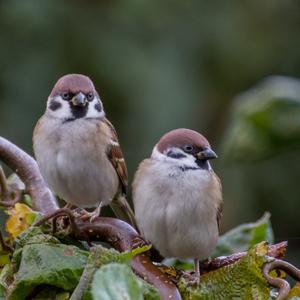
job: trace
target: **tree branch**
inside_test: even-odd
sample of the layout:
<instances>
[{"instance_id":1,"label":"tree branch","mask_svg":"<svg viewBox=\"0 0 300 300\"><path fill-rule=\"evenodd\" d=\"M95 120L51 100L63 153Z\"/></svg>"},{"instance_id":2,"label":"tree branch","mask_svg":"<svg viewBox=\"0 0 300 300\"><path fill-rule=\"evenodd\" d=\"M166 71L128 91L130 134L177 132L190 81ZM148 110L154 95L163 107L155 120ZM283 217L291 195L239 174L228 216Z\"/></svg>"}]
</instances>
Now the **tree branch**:
<instances>
[{"instance_id":1,"label":"tree branch","mask_svg":"<svg viewBox=\"0 0 300 300\"><path fill-rule=\"evenodd\" d=\"M278 296L276 300L282 300L286 299L288 295L290 290L290 286L288 282L286 280L279 278L275 278L269 275L270 272L275 269L283 270L284 271L294 279L300 282L300 271L294 266L287 262L280 260L277 259L273 261L265 264L263 268L263 274L266 279L270 285L274 287L279 289Z\"/></svg>"},{"instance_id":2,"label":"tree branch","mask_svg":"<svg viewBox=\"0 0 300 300\"><path fill-rule=\"evenodd\" d=\"M19 175L32 199L34 209L46 215L43 219L39 221L36 225L40 225L48 220L53 219L55 223L58 216L68 216L70 221L71 235L80 240L93 241L105 241L109 243L116 249L120 251L129 251L136 247L146 245L146 243L130 225L118 219L101 217L96 218L93 223L75 218L71 210L67 209L58 209L55 199L53 195L40 174L37 164L34 159L16 146L0 136L0 159L4 161L13 171ZM178 289L168 276L161 271L151 262L150 257L146 252L133 258L131 265L135 273L158 289L162 300L177 300L181 299ZM270 276L269 272L274 269L282 269L299 281L300 279L300 271L292 265L280 260L276 260L265 265L262 272L270 285L279 288L279 295L278 300L285 298L288 293L290 288L288 283L284 280ZM206 272L214 270L233 263L246 255L246 251L225 257L220 257L206 262L202 264L202 270ZM275 245L269 246L268 255L274 257L283 257L287 245L286 241ZM7 185L3 181L3 173L1 180L1 192L7 193Z\"/></svg>"},{"instance_id":3,"label":"tree branch","mask_svg":"<svg viewBox=\"0 0 300 300\"><path fill-rule=\"evenodd\" d=\"M40 212L44 214L50 213L54 211L58 208L54 197L41 175L39 169L35 160L29 155L15 145L10 142L2 137L0 137L0 159L12 169L21 179L24 183L28 192L31 196L33 205L33 209Z\"/></svg>"},{"instance_id":4,"label":"tree branch","mask_svg":"<svg viewBox=\"0 0 300 300\"><path fill-rule=\"evenodd\" d=\"M97 217L92 223L75 218L71 210L64 208L46 216L35 224L36 227L53 218L64 215L69 217L71 231L70 235L79 240L84 240L89 242L96 241L106 241L117 250L121 252L130 251L137 246L143 246L147 244L138 234L135 229L125 222L118 219L106 217ZM169 277L162 272L151 262L150 257L145 253L136 256L132 259L131 266L134 272L146 281L156 287L162 300L180 300L181 298L180 294L174 283L170 281Z\"/></svg>"},{"instance_id":5,"label":"tree branch","mask_svg":"<svg viewBox=\"0 0 300 300\"><path fill-rule=\"evenodd\" d=\"M136 239L142 240L131 226L120 220L109 218L98 218L92 224L88 221L84 222L70 217L72 214L70 210L59 211L54 197L41 175L36 162L33 158L16 146L4 138L0 137L0 159L10 167L21 179L24 183L28 192L32 199L33 205L33 209L46 215L44 221L54 217L58 214L68 215L73 226L73 232L76 238L87 240L105 240L120 251L132 250L132 242ZM132 267L135 272L157 288L160 294L162 299L166 299L179 300L181 297L176 287L173 283L169 282L168 277L155 267L149 258L137 256L132 262Z\"/></svg>"},{"instance_id":6,"label":"tree branch","mask_svg":"<svg viewBox=\"0 0 300 300\"><path fill-rule=\"evenodd\" d=\"M227 256L219 257L212 259L212 260L201 263L201 273L206 273L220 268L230 264L234 263L240 259L248 253L246 252L240 252ZM268 246L268 255L275 258L283 258L287 247L287 243L288 242L284 241L283 242L276 244Z\"/></svg>"}]
</instances>

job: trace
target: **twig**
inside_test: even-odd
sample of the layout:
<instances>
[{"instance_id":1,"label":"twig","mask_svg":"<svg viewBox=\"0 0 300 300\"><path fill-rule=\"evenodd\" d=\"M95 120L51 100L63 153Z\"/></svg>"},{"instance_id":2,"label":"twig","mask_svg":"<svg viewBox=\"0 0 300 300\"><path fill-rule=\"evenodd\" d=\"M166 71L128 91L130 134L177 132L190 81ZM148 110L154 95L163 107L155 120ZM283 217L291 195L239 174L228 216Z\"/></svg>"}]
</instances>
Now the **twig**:
<instances>
[{"instance_id":1,"label":"twig","mask_svg":"<svg viewBox=\"0 0 300 300\"><path fill-rule=\"evenodd\" d=\"M103 261L102 257L108 255L103 252L104 247L100 246L95 246L90 249L90 252L88 260L85 267L78 284L77 286L73 292L69 300L78 300L82 299L93 279L95 272L103 265Z\"/></svg>"},{"instance_id":2,"label":"twig","mask_svg":"<svg viewBox=\"0 0 300 300\"><path fill-rule=\"evenodd\" d=\"M6 181L6 177L3 170L2 166L0 166L0 189L1 195L6 195L8 192L8 186Z\"/></svg>"},{"instance_id":3,"label":"twig","mask_svg":"<svg viewBox=\"0 0 300 300\"><path fill-rule=\"evenodd\" d=\"M18 174L21 179L24 183L32 199L33 209L38 211L44 214L50 213L54 211L58 208L54 197L50 190L46 184L39 171L36 161L30 156L18 147L2 137L0 137L0 159L11 168L14 172Z\"/></svg>"},{"instance_id":4,"label":"twig","mask_svg":"<svg viewBox=\"0 0 300 300\"><path fill-rule=\"evenodd\" d=\"M274 287L279 289L279 291L278 296L276 300L282 300L286 299L288 295L290 290L290 286L288 282L286 280L279 278L275 278L269 275L270 271L274 270L275 269L279 269L284 271L293 278L298 281L300 281L300 270L298 269L294 266L287 262L280 260L277 259L265 264L263 268L263 274L266 279L270 285Z\"/></svg>"},{"instance_id":5,"label":"twig","mask_svg":"<svg viewBox=\"0 0 300 300\"><path fill-rule=\"evenodd\" d=\"M81 300L84 295L87 289L87 288L91 282L95 272L96 272L97 268L88 263L86 265L82 274L79 282L72 294L69 300Z\"/></svg>"},{"instance_id":6,"label":"twig","mask_svg":"<svg viewBox=\"0 0 300 300\"><path fill-rule=\"evenodd\" d=\"M213 259L209 261L206 261L201 264L201 273L206 273L210 271L215 270L230 264L234 263L243 257L248 253L246 252L240 252L224 257L218 257ZM287 243L288 242L284 241L283 242L276 244L268 246L268 255L272 257L278 258L282 258L284 255L287 247Z\"/></svg>"},{"instance_id":7,"label":"twig","mask_svg":"<svg viewBox=\"0 0 300 300\"><path fill-rule=\"evenodd\" d=\"M0 243L2 250L9 252L13 252L14 251L12 247L10 245L6 244L2 235L2 233L0 230Z\"/></svg>"},{"instance_id":8,"label":"twig","mask_svg":"<svg viewBox=\"0 0 300 300\"><path fill-rule=\"evenodd\" d=\"M70 223L71 235L78 239L90 241L105 241L109 243L116 249L120 251L129 251L133 249L135 244L141 244L146 243L130 225L118 219L99 217L92 223L75 218L69 209L63 209L59 210L53 195L40 174L37 164L34 159L16 146L0 136L0 159L4 161L13 171L19 175L32 199L34 209L46 215L43 219L37 222L36 225L40 225L53 217L55 225L58 216L68 216ZM162 300L178 300L182 299L175 285L170 281L169 277L159 270L151 261L148 254L144 253L134 257L131 263L132 269L141 277L158 289ZM290 275L300 280L300 271L293 266L283 261L277 260L265 265L263 271L265 277L271 285L279 288L279 295L278 300L284 299L287 295L290 288L287 282L281 279L270 277L269 272L273 269L279 268L285 271ZM218 258L206 263L202 266L202 270L208 271L216 269L235 262L247 254L243 251L224 258ZM268 255L275 257L282 257L288 243L284 242L269 247ZM0 170L0 185L2 194L8 193L5 177ZM0 242L4 247L10 247L5 244L1 234L0 233Z\"/></svg>"},{"instance_id":9,"label":"twig","mask_svg":"<svg viewBox=\"0 0 300 300\"><path fill-rule=\"evenodd\" d=\"M22 191L18 190L16 190L11 192L12 195L10 196L14 199L9 199L8 201L6 196L4 199L5 199L4 201L0 201L0 206L7 208L11 208L12 207L18 202L22 199L22 195L23 195Z\"/></svg>"},{"instance_id":10,"label":"twig","mask_svg":"<svg viewBox=\"0 0 300 300\"><path fill-rule=\"evenodd\" d=\"M2 167L0 165L0 199L1 197L0 205L7 208L12 207L18 202L19 202L22 196L22 191L16 188L14 188L8 185L6 177Z\"/></svg>"},{"instance_id":11,"label":"twig","mask_svg":"<svg viewBox=\"0 0 300 300\"><path fill-rule=\"evenodd\" d=\"M145 242L131 226L125 222L118 219L105 217L98 217L91 223L88 221L83 221L78 218L74 218L74 217L69 209L60 209L58 211L46 216L35 224L37 226L42 224L52 218L63 215L70 218L71 230L70 235L79 240L94 241L105 241L112 245L116 249L121 252L132 250L137 245L141 246L146 244ZM134 257L131 262L131 266L134 272L146 281L156 287L159 292L161 299L166 300L172 299L173 300L180 300L181 297L177 288L170 280L169 277L159 270L151 261L149 257L146 253L144 253Z\"/></svg>"}]
</instances>

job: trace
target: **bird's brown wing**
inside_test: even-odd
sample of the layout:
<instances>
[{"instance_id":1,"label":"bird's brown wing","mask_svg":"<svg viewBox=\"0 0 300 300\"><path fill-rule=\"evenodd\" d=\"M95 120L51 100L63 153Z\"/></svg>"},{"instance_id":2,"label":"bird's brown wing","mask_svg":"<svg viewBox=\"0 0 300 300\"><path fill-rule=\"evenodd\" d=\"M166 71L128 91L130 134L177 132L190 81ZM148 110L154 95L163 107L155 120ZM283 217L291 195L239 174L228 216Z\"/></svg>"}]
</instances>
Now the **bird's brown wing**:
<instances>
[{"instance_id":1,"label":"bird's brown wing","mask_svg":"<svg viewBox=\"0 0 300 300\"><path fill-rule=\"evenodd\" d=\"M134 214L129 204L126 199L126 195L128 183L127 167L119 144L117 134L112 124L106 119L104 119L105 124L107 125L111 132L112 141L108 148L107 153L108 158L115 169L119 178L121 190L122 192L115 196L115 198L111 201L110 206L114 212L117 217L125 221L130 224L137 229L137 227Z\"/></svg>"},{"instance_id":2,"label":"bird's brown wing","mask_svg":"<svg viewBox=\"0 0 300 300\"><path fill-rule=\"evenodd\" d=\"M125 195L127 191L128 181L127 169L123 154L119 144L117 135L116 131L110 121L106 119L104 119L104 123L107 125L111 132L112 141L107 150L107 154L108 158L115 169L119 178L121 186L122 191Z\"/></svg>"},{"instance_id":3,"label":"bird's brown wing","mask_svg":"<svg viewBox=\"0 0 300 300\"><path fill-rule=\"evenodd\" d=\"M216 180L216 184L218 185L218 189L220 190L220 198L217 204L217 212L216 217L217 219L218 229L220 229L220 220L223 214L223 206L222 191L222 187L221 182L219 178L215 173L214 176Z\"/></svg>"},{"instance_id":4,"label":"bird's brown wing","mask_svg":"<svg viewBox=\"0 0 300 300\"><path fill-rule=\"evenodd\" d=\"M218 207L217 210L217 221L219 232L220 230L220 220L223 214L223 202L221 202Z\"/></svg>"}]
</instances>

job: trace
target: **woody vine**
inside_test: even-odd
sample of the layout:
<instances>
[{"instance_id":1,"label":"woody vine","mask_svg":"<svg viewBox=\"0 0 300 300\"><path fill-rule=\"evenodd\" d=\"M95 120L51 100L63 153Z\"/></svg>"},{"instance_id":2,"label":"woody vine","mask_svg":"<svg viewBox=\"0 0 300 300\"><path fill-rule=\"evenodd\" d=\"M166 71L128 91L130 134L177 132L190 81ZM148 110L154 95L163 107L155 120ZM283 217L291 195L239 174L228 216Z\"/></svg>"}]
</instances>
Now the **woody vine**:
<instances>
[{"instance_id":1,"label":"woody vine","mask_svg":"<svg viewBox=\"0 0 300 300\"><path fill-rule=\"evenodd\" d=\"M92 287L99 276L107 276L98 272L110 266L109 273L115 267L114 263L124 263L132 267L132 281L139 284L135 295L132 288L127 289L132 299L176 299L211 299L219 293L229 297L238 291L241 297L253 296L251 286L256 288L256 293L263 298L269 296L278 299L289 299L296 295L300 296L300 288L298 282L292 289L285 277L288 275L300 282L300 270L282 259L288 245L284 241L278 244L270 245L263 241L253 246L248 251L240 252L203 262L201 270L204 274L199 288L190 287L185 279L187 272L175 267L168 267L158 262L156 253L132 227L124 222L115 218L99 217L92 223L88 220L84 220L75 212L65 208L59 208L53 195L43 179L34 159L15 145L0 136L0 160L19 176L21 183L11 182L0 169L0 185L1 207L11 215L6 225L9 236L0 235L1 251L1 256L6 258L1 260L0 288L3 298L12 299L34 299L47 288L61 294L67 299L101 299L100 292ZM22 277L22 269L26 262L26 252L35 247L42 245L52 249L52 242L62 248L69 256L76 255L77 251L84 257L88 256L78 270L74 283L61 285L48 279L35 283ZM243 287L239 286L238 280L234 278L236 272L245 277L240 279ZM99 246L99 242L106 242L110 247ZM110 287L103 287L102 292L114 293L105 289ZM27 283L29 287L25 292L23 288ZM108 285L113 286L117 282L111 281ZM237 286L232 286L233 281ZM230 277L232 282L228 282Z\"/></svg>"}]
</instances>

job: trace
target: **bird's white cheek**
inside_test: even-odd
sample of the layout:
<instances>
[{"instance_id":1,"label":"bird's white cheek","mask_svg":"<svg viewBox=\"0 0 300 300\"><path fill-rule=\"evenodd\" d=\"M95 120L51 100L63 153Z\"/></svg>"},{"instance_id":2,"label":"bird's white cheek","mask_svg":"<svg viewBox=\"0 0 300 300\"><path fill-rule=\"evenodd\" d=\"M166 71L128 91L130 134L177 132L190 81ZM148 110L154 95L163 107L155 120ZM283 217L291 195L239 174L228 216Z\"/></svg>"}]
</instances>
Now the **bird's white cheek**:
<instances>
[{"instance_id":1,"label":"bird's white cheek","mask_svg":"<svg viewBox=\"0 0 300 300\"><path fill-rule=\"evenodd\" d=\"M94 100L90 102L89 103L88 111L87 112L86 117L89 118L101 118L105 116L105 114L103 108L102 102L100 101L96 98L94 98Z\"/></svg>"},{"instance_id":2,"label":"bird's white cheek","mask_svg":"<svg viewBox=\"0 0 300 300\"><path fill-rule=\"evenodd\" d=\"M218 234L218 230L216 218L216 204L218 205L221 198L219 190L216 196L212 189L212 185L214 181L210 172L206 170L180 171L171 176L173 171L168 162L161 162L153 160L150 166L145 173L136 180L136 187L134 195L134 201L137 221L142 233L146 239L150 240L154 245L163 255L168 257L189 258L207 258L210 254L217 240Z\"/></svg>"},{"instance_id":3,"label":"bird's white cheek","mask_svg":"<svg viewBox=\"0 0 300 300\"><path fill-rule=\"evenodd\" d=\"M177 168L186 167L195 168L199 168L199 167L196 162L196 160L194 156L186 153L180 149L176 147L167 149L164 154L163 154L158 151L156 146L155 146L152 153L151 157L156 161L163 162L161 163L166 163L167 167L169 163L169 166L173 167L172 174L175 170L175 173L180 170ZM180 158L175 158L167 156L167 152L171 150L173 153L180 154L183 156Z\"/></svg>"},{"instance_id":4,"label":"bird's white cheek","mask_svg":"<svg viewBox=\"0 0 300 300\"><path fill-rule=\"evenodd\" d=\"M72 117L72 115L69 103L68 102L61 99L61 97L57 97L53 99L49 99L47 103L47 112L46 110L47 115L57 118L61 118L63 119Z\"/></svg>"}]
</instances>

